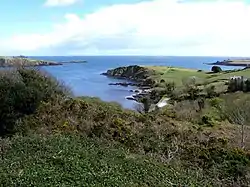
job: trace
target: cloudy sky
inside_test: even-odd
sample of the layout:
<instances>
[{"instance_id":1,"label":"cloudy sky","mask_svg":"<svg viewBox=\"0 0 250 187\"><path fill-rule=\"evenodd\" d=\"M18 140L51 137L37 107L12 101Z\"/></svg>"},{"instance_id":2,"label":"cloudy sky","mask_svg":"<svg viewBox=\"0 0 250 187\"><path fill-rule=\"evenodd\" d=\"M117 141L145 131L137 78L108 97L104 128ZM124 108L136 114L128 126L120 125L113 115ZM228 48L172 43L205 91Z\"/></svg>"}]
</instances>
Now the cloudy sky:
<instances>
[{"instance_id":1,"label":"cloudy sky","mask_svg":"<svg viewBox=\"0 0 250 187\"><path fill-rule=\"evenodd\" d=\"M26 55L169 55L173 56L177 55L200 56L250 56L250 3L246 0L1 0L0 5L1 9L0 14L0 55L17 55L21 54Z\"/></svg>"}]
</instances>

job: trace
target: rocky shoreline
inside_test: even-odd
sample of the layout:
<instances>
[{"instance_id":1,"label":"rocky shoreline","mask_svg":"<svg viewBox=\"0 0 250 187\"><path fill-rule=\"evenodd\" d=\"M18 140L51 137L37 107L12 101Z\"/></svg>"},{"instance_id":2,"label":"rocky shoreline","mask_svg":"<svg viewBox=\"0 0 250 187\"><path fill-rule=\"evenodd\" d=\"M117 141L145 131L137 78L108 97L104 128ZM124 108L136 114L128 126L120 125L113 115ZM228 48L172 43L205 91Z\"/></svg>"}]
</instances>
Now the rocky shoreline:
<instances>
[{"instance_id":1,"label":"rocky shoreline","mask_svg":"<svg viewBox=\"0 0 250 187\"><path fill-rule=\"evenodd\" d=\"M155 72L144 67L136 65L132 65L130 66L120 67L108 70L104 73L101 74L103 75L119 79L123 79L136 82L139 86L150 86L154 84L154 82L153 80L149 78L149 77Z\"/></svg>"},{"instance_id":2,"label":"rocky shoreline","mask_svg":"<svg viewBox=\"0 0 250 187\"><path fill-rule=\"evenodd\" d=\"M138 88L134 90L130 90L130 91L135 93L130 96L127 96L126 99L131 100L137 101L138 102L144 97L146 97L150 95L151 90L154 83L154 81L149 78L154 72L144 67L136 65L130 65L132 66L120 67L106 71L108 72L102 73L102 75L119 79L123 79L129 81L133 81L132 83L130 82L123 82L111 83L108 85L121 86L127 87L129 86L133 86Z\"/></svg>"},{"instance_id":3,"label":"rocky shoreline","mask_svg":"<svg viewBox=\"0 0 250 187\"><path fill-rule=\"evenodd\" d=\"M60 61L59 63L65 64L68 63L73 63L71 64L76 63L87 63L87 61L85 60L72 60L70 61Z\"/></svg>"}]
</instances>

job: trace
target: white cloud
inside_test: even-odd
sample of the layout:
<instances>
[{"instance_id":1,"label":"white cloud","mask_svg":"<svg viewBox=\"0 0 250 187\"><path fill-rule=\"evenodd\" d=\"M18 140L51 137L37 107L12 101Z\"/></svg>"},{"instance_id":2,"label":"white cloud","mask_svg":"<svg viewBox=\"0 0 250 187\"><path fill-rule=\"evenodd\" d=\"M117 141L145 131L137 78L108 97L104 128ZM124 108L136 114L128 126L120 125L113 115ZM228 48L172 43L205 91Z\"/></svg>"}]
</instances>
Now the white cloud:
<instances>
[{"instance_id":1,"label":"white cloud","mask_svg":"<svg viewBox=\"0 0 250 187\"><path fill-rule=\"evenodd\" d=\"M46 6L66 6L74 4L80 0L46 0L45 5Z\"/></svg>"},{"instance_id":2,"label":"white cloud","mask_svg":"<svg viewBox=\"0 0 250 187\"><path fill-rule=\"evenodd\" d=\"M235 56L250 56L250 27L249 23L250 17L250 7L240 0L234 0L230 1L222 0L199 3L192 2L186 3L182 3L178 0L154 0L149 2L144 2L133 4L114 5L100 9L93 13L83 16L78 16L74 14L67 14L65 17L65 23L55 25L52 31L45 34L34 33L33 35L15 35L2 43L6 50L27 54L59 55L63 55L114 54L172 55L202 55Z\"/></svg>"}]
</instances>

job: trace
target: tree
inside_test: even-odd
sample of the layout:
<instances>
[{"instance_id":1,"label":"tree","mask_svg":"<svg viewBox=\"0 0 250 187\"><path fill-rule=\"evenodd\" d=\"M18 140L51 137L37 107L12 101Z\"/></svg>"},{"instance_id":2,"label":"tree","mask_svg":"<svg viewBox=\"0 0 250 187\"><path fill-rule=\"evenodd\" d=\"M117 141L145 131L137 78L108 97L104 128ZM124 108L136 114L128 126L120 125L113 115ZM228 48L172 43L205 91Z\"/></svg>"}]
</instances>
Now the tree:
<instances>
[{"instance_id":1,"label":"tree","mask_svg":"<svg viewBox=\"0 0 250 187\"><path fill-rule=\"evenodd\" d=\"M245 125L249 125L250 119L250 102L249 97L245 98L244 96L243 98L234 100L230 99L231 100L226 101L225 110L225 114L230 122L241 126L241 148L244 149L245 143Z\"/></svg>"},{"instance_id":2,"label":"tree","mask_svg":"<svg viewBox=\"0 0 250 187\"><path fill-rule=\"evenodd\" d=\"M247 92L249 92L250 90L250 79L248 78L245 82L246 87L245 90Z\"/></svg>"},{"instance_id":3,"label":"tree","mask_svg":"<svg viewBox=\"0 0 250 187\"><path fill-rule=\"evenodd\" d=\"M205 99L204 98L200 98L198 101L199 111L203 111L201 110L204 109L205 105Z\"/></svg>"},{"instance_id":4,"label":"tree","mask_svg":"<svg viewBox=\"0 0 250 187\"><path fill-rule=\"evenodd\" d=\"M183 80L183 84L185 88L184 89L185 93L189 94L188 95L188 98L192 100L196 100L198 98L201 91L198 87L196 83L197 82L196 77L192 76L194 77L191 77L188 79Z\"/></svg>"},{"instance_id":5,"label":"tree","mask_svg":"<svg viewBox=\"0 0 250 187\"><path fill-rule=\"evenodd\" d=\"M144 97L139 100L140 104L138 106L137 104L136 110L140 113L148 113L150 109L152 102L152 100L147 96L145 97Z\"/></svg>"},{"instance_id":6,"label":"tree","mask_svg":"<svg viewBox=\"0 0 250 187\"><path fill-rule=\"evenodd\" d=\"M213 85L206 87L206 90L205 88L207 95L208 98L212 98L216 96L217 96L217 92L215 90L215 86Z\"/></svg>"},{"instance_id":7,"label":"tree","mask_svg":"<svg viewBox=\"0 0 250 187\"><path fill-rule=\"evenodd\" d=\"M176 86L175 82L168 82L164 85L166 85L166 91L168 95L171 95L174 90L175 90Z\"/></svg>"},{"instance_id":8,"label":"tree","mask_svg":"<svg viewBox=\"0 0 250 187\"><path fill-rule=\"evenodd\" d=\"M211 70L213 73L217 73L222 72L222 69L218 66L213 66L211 69Z\"/></svg>"}]
</instances>

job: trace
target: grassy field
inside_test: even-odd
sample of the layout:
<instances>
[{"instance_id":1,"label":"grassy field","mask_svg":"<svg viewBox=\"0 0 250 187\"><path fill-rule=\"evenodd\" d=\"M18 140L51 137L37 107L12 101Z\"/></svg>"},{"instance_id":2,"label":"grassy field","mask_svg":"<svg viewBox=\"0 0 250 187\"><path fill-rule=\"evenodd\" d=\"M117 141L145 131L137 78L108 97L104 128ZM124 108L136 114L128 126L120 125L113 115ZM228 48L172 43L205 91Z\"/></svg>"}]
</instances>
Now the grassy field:
<instances>
[{"instance_id":1,"label":"grassy field","mask_svg":"<svg viewBox=\"0 0 250 187\"><path fill-rule=\"evenodd\" d=\"M215 85L218 89L222 90L221 91L226 89L225 82L227 82L231 76L240 76L249 77L250 79L250 69L241 70L237 71L224 71L220 73L215 73L203 71L199 71L194 69L189 69L173 67L161 66L145 66L145 67L155 71L155 74L151 76L151 78L159 82L163 80L166 82L175 82L177 87L182 86L184 81L191 77L196 77L196 80L198 84L208 84Z\"/></svg>"},{"instance_id":2,"label":"grassy field","mask_svg":"<svg viewBox=\"0 0 250 187\"><path fill-rule=\"evenodd\" d=\"M157 73L151 77L159 81L161 80L165 80L167 82L174 82L178 85L182 85L182 80L194 76L199 78L202 80L204 80L210 76L204 72L198 72L197 70L181 68L172 67L162 66L148 66L146 67L153 70Z\"/></svg>"}]
</instances>

